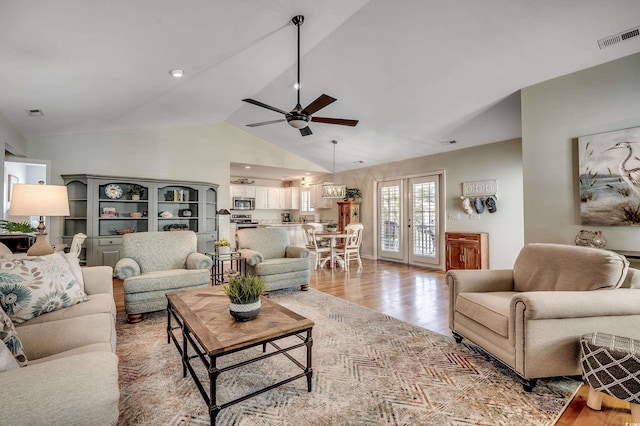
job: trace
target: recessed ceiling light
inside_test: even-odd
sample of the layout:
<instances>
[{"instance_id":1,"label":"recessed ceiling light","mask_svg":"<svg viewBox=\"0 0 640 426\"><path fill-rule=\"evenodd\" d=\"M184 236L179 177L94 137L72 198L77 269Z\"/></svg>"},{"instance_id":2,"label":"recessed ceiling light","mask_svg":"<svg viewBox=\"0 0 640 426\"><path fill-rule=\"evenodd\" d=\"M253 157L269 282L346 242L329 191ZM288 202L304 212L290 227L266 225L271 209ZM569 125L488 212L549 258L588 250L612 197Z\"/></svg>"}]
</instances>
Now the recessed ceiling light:
<instances>
[{"instance_id":1,"label":"recessed ceiling light","mask_svg":"<svg viewBox=\"0 0 640 426\"><path fill-rule=\"evenodd\" d=\"M243 168L248 169L252 168L250 167L252 166L246 166Z\"/></svg>"},{"instance_id":2,"label":"recessed ceiling light","mask_svg":"<svg viewBox=\"0 0 640 426\"><path fill-rule=\"evenodd\" d=\"M40 109L25 109L25 112L30 116L43 116L44 114L42 110Z\"/></svg>"},{"instance_id":3,"label":"recessed ceiling light","mask_svg":"<svg viewBox=\"0 0 640 426\"><path fill-rule=\"evenodd\" d=\"M183 77L184 73L184 70L180 69L173 69L169 71L169 74L173 76L174 78L178 78Z\"/></svg>"}]
</instances>

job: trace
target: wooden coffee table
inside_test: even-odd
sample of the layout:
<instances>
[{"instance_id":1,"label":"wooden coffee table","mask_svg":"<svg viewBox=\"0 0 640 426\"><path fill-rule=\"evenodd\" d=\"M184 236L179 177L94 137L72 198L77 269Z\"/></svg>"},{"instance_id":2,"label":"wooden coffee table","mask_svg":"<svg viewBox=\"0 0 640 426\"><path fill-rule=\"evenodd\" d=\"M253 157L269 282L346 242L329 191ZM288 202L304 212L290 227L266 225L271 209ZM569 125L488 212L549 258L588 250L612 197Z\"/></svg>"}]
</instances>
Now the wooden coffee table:
<instances>
[{"instance_id":1,"label":"wooden coffee table","mask_svg":"<svg viewBox=\"0 0 640 426\"><path fill-rule=\"evenodd\" d=\"M209 409L211 424L215 424L216 417L222 409L302 377L307 376L307 390L311 392L312 368L312 330L314 322L286 308L263 296L260 315L256 319L246 322L237 322L229 315L229 300L220 286L167 293L168 343L173 340L182 358L183 376L189 371ZM223 373L282 353L303 371L286 379L259 390L222 404L218 404L216 394L218 376ZM239 351L254 347L262 344L262 355L231 365L220 368L216 367L218 358ZM207 369L209 378L209 393L204 387L191 364L192 358L199 358ZM306 366L297 360L288 352L306 345ZM302 341L287 347L281 347L275 342L294 335ZM174 331L181 329L182 338L180 342ZM266 353L267 344L276 350ZM194 355L189 355L190 347ZM174 319L177 325L171 325Z\"/></svg>"}]
</instances>

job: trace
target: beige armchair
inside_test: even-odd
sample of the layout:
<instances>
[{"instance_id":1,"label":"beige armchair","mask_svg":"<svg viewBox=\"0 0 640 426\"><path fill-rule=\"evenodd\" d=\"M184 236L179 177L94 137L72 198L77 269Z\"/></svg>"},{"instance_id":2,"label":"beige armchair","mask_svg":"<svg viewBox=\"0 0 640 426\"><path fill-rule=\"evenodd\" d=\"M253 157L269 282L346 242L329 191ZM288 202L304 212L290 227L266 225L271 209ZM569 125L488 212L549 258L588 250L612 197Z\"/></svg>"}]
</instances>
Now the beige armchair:
<instances>
[{"instance_id":1,"label":"beige armchair","mask_svg":"<svg viewBox=\"0 0 640 426\"><path fill-rule=\"evenodd\" d=\"M586 333L601 332L639 339L640 333L640 271L628 267L629 263L623 256L610 251L592 248L549 244L531 244L524 247L517 258L513 270L450 270L446 275L450 298L449 325L457 341L467 338L515 371L528 391L532 390L537 378L577 375L581 374L579 338Z\"/></svg>"},{"instance_id":2,"label":"beige armchair","mask_svg":"<svg viewBox=\"0 0 640 426\"><path fill-rule=\"evenodd\" d=\"M282 228L248 228L237 230L236 237L238 250L246 261L247 273L261 278L265 284L265 292L291 287L300 286L302 290L307 290L310 279L309 249L302 247L290 246L289 236L286 230Z\"/></svg>"},{"instance_id":3,"label":"beige armchair","mask_svg":"<svg viewBox=\"0 0 640 426\"><path fill-rule=\"evenodd\" d=\"M125 307L130 323L140 322L144 313L166 309L167 303L166 294L167 292L208 286L210 278L210 272L213 262L211 258L203 254L197 252L197 237L193 231L177 231L173 232L149 232L133 233L124 235L123 257L116 263L115 272L118 277L123 280Z\"/></svg>"}]
</instances>

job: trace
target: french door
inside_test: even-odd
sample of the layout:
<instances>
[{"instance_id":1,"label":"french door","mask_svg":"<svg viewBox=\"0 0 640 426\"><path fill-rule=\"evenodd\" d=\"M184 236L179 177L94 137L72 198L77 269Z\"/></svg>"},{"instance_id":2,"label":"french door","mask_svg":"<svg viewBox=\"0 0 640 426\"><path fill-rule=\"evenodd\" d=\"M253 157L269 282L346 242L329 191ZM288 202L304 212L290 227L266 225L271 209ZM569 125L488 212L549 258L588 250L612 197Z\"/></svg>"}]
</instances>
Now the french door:
<instances>
[{"instance_id":1,"label":"french door","mask_svg":"<svg viewBox=\"0 0 640 426\"><path fill-rule=\"evenodd\" d=\"M441 174L436 174L378 182L378 203L377 222L379 227L378 238L378 258L417 265L440 266L439 238L440 193Z\"/></svg>"}]
</instances>

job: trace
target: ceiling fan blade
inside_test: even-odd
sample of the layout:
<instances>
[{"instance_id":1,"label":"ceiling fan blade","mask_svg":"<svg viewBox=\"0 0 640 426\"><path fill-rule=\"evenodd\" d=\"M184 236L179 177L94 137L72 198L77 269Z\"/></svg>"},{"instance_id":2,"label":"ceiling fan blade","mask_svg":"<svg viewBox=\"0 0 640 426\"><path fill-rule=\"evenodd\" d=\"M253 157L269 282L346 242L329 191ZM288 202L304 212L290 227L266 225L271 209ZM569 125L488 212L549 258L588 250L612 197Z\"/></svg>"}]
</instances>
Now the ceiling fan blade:
<instances>
[{"instance_id":1,"label":"ceiling fan blade","mask_svg":"<svg viewBox=\"0 0 640 426\"><path fill-rule=\"evenodd\" d=\"M287 120L285 119L278 119L280 120L275 120L263 122L255 123L251 124L247 124L246 126L251 127L256 127L271 124L282 122L284 122Z\"/></svg>"},{"instance_id":2,"label":"ceiling fan blade","mask_svg":"<svg viewBox=\"0 0 640 426\"><path fill-rule=\"evenodd\" d=\"M320 96L305 108L303 109L302 113L309 115L311 115L323 108L336 101L337 99L332 97L325 94L323 94Z\"/></svg>"},{"instance_id":3,"label":"ceiling fan blade","mask_svg":"<svg viewBox=\"0 0 640 426\"><path fill-rule=\"evenodd\" d=\"M273 111L278 112L282 114L287 114L287 112L280 109L252 99L248 98L246 99L241 100L243 101L261 107L272 110Z\"/></svg>"},{"instance_id":4,"label":"ceiling fan blade","mask_svg":"<svg viewBox=\"0 0 640 426\"><path fill-rule=\"evenodd\" d=\"M312 134L312 132L309 126L299 129L302 136L307 136Z\"/></svg>"},{"instance_id":5,"label":"ceiling fan blade","mask_svg":"<svg viewBox=\"0 0 640 426\"><path fill-rule=\"evenodd\" d=\"M330 124L342 125L349 126L355 126L358 124L359 120L344 119L335 118L317 117L312 117L311 121L316 122Z\"/></svg>"}]
</instances>

